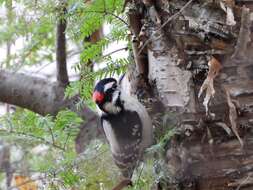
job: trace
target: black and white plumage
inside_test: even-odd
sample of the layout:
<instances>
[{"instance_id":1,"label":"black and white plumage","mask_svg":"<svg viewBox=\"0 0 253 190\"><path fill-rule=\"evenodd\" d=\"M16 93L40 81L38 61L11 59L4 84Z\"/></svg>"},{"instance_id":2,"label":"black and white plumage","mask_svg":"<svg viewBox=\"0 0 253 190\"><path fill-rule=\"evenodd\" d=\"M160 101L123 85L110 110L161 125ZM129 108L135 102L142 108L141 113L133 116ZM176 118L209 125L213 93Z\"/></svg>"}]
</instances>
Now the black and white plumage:
<instances>
[{"instance_id":1,"label":"black and white plumage","mask_svg":"<svg viewBox=\"0 0 253 190\"><path fill-rule=\"evenodd\" d=\"M95 87L93 95L93 99L101 111L101 123L107 139L110 145L111 150L114 160L116 164L120 169L124 177L130 179L136 166L138 162L142 156L144 149L148 147L152 144L152 123L150 118L144 106L135 98L126 94L119 87L116 80L112 78L107 78L98 82Z\"/></svg>"}]
</instances>

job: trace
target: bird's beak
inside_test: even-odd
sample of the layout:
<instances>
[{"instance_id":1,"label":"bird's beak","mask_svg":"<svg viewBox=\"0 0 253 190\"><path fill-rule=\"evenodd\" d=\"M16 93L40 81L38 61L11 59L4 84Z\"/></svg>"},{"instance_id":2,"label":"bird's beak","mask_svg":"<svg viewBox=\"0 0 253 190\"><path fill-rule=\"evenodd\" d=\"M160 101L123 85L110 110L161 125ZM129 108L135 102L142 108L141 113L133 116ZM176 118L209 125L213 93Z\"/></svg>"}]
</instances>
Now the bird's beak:
<instances>
[{"instance_id":1,"label":"bird's beak","mask_svg":"<svg viewBox=\"0 0 253 190\"><path fill-rule=\"evenodd\" d=\"M97 103L101 103L104 99L104 94L100 92L96 91L93 93L93 101Z\"/></svg>"}]
</instances>

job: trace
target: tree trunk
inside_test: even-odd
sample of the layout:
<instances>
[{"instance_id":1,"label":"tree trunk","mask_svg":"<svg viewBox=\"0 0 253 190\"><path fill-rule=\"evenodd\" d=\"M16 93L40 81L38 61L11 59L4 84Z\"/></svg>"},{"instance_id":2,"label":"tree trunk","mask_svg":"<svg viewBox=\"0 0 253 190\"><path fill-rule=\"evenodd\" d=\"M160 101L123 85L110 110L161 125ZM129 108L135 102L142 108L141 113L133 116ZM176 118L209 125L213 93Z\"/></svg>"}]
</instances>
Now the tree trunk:
<instances>
[{"instance_id":1,"label":"tree trunk","mask_svg":"<svg viewBox=\"0 0 253 190\"><path fill-rule=\"evenodd\" d=\"M252 136L253 116L253 72L252 23L251 10L243 6L243 1L210 1L206 0L196 1L172 0L146 1L137 2L132 2L136 10L141 10L139 6L144 6L146 10L140 13L144 20L142 24L146 36L145 40L139 43L142 49L148 48L149 80L154 86L161 101L165 108L164 117L172 117L167 120L166 126L173 126L176 132L167 146L165 157L166 167L162 169L169 175L164 176L166 183L160 183L158 189L217 190L244 189L253 189L253 140ZM176 117L177 124L174 123Z\"/></svg>"},{"instance_id":2,"label":"tree trunk","mask_svg":"<svg viewBox=\"0 0 253 190\"><path fill-rule=\"evenodd\" d=\"M66 9L66 4L64 3L62 3L60 7L59 21L58 21L57 25L56 38L57 36L56 45L56 56L57 74L57 80L61 85L66 86L69 84L69 80L67 70L67 64L66 45L66 34L67 21L65 18L67 10Z\"/></svg>"},{"instance_id":3,"label":"tree trunk","mask_svg":"<svg viewBox=\"0 0 253 190\"><path fill-rule=\"evenodd\" d=\"M10 147L2 142L1 140L0 143L0 172L5 172L6 176L6 188L9 188L11 186L11 182L13 174L13 170L11 166L10 159Z\"/></svg>"}]
</instances>

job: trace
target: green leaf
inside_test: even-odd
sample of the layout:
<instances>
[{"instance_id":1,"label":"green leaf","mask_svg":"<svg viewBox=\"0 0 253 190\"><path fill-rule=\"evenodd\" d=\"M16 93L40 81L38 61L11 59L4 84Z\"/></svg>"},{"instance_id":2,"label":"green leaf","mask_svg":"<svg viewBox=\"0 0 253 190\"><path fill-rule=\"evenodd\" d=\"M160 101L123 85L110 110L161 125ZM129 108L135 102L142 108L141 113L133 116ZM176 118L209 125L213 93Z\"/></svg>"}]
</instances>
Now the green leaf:
<instances>
[{"instance_id":1,"label":"green leaf","mask_svg":"<svg viewBox=\"0 0 253 190\"><path fill-rule=\"evenodd\" d=\"M65 110L61 111L57 114L55 122L55 128L56 130L61 129L63 129L67 127L76 126L80 125L83 121L76 113L69 110Z\"/></svg>"}]
</instances>

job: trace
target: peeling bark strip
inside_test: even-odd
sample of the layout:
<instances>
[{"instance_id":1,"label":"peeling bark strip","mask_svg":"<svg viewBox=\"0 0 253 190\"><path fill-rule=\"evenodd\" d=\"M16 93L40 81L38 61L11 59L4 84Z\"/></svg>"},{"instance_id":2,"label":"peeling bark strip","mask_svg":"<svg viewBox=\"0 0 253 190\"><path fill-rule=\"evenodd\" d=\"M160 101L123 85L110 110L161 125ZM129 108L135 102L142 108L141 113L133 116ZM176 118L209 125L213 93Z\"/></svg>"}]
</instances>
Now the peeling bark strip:
<instances>
[{"instance_id":1,"label":"peeling bark strip","mask_svg":"<svg viewBox=\"0 0 253 190\"><path fill-rule=\"evenodd\" d=\"M158 32L164 28L168 23L179 16L193 1L194 0L191 0L187 2L178 12L167 19L157 30L153 32L149 39L145 42L139 51L138 54L140 54L148 44L152 41L152 37L154 37L157 33Z\"/></svg>"},{"instance_id":2,"label":"peeling bark strip","mask_svg":"<svg viewBox=\"0 0 253 190\"><path fill-rule=\"evenodd\" d=\"M161 31L150 38L152 43L150 48L148 52L150 73L149 74L149 79L156 82L156 86L163 103L168 108L182 112L195 112L195 102L193 98L194 96L194 90L190 87L192 87L192 76L191 72L183 69L179 68L177 64L178 62L178 58L176 54L176 49L170 48L172 49L167 48L166 39Z\"/></svg>"},{"instance_id":3,"label":"peeling bark strip","mask_svg":"<svg viewBox=\"0 0 253 190\"><path fill-rule=\"evenodd\" d=\"M242 11L241 22L241 26L239 34L236 45L234 54L232 55L232 59L233 58L241 62L247 57L245 53L247 52L248 43L249 43L251 39L250 38L250 29L251 25L250 16L250 10L244 6L243 5Z\"/></svg>"},{"instance_id":4,"label":"peeling bark strip","mask_svg":"<svg viewBox=\"0 0 253 190\"><path fill-rule=\"evenodd\" d=\"M226 88L225 91L226 91L227 101L229 108L229 117L232 129L234 133L238 139L242 147L243 147L244 144L242 140L239 135L237 127L237 119L238 119L236 107L232 101L230 95L229 89Z\"/></svg>"},{"instance_id":5,"label":"peeling bark strip","mask_svg":"<svg viewBox=\"0 0 253 190\"><path fill-rule=\"evenodd\" d=\"M67 108L77 113L81 117L82 117L85 123L81 127L80 135L78 136L77 143L77 148L78 152L81 152L86 143L95 138L100 136L97 126L97 114L84 105L79 111L76 107L75 102L77 102L79 97L74 97L70 99L64 99L64 87L56 82L48 82L47 80L36 77L34 77L19 73L11 73L0 69L0 101L6 103L16 105L25 108L42 115L56 115L61 109L65 109Z\"/></svg>"},{"instance_id":6,"label":"peeling bark strip","mask_svg":"<svg viewBox=\"0 0 253 190\"><path fill-rule=\"evenodd\" d=\"M143 19L137 8L129 11L128 15L128 19L129 19L131 33L133 34L133 50L135 62L138 70L139 74L147 78L148 74L148 61L146 51L142 51L139 55L138 53L139 49L139 41L138 37L140 33L142 25L141 23L141 19Z\"/></svg>"},{"instance_id":7,"label":"peeling bark strip","mask_svg":"<svg viewBox=\"0 0 253 190\"><path fill-rule=\"evenodd\" d=\"M219 73L220 69L221 69L221 65L219 61L213 57L212 57L208 64L209 68L208 74L207 77L203 83L200 89L198 96L199 99L200 97L205 90L206 90L206 95L204 99L203 105L205 106L206 111L206 115L210 115L214 117L215 115L215 114L210 112L209 109L209 103L212 97L214 97L215 93L214 84L214 80Z\"/></svg>"},{"instance_id":8,"label":"peeling bark strip","mask_svg":"<svg viewBox=\"0 0 253 190\"><path fill-rule=\"evenodd\" d=\"M64 18L67 11L66 9L66 5L64 4L63 3L61 10L60 17L57 24L57 31L56 38L57 36L56 43L56 53L57 71L57 80L61 85L66 86L69 84L69 80L67 70L67 64L66 45L66 32L67 22L65 18Z\"/></svg>"}]
</instances>

